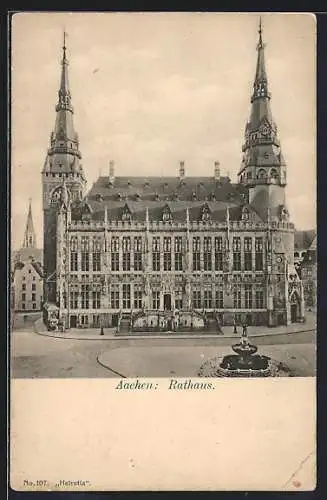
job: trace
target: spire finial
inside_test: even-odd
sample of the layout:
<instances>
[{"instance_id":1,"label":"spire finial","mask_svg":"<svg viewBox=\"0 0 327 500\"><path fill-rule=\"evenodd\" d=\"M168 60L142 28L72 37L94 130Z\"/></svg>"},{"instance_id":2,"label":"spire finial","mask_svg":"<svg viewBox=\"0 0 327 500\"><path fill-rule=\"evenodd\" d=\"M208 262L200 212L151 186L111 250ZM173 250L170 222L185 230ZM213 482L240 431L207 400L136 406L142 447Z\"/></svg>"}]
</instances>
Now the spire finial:
<instances>
[{"instance_id":1,"label":"spire finial","mask_svg":"<svg viewBox=\"0 0 327 500\"><path fill-rule=\"evenodd\" d=\"M263 48L262 33L263 29L262 31L262 18L260 15L259 23L259 27L258 32L259 34L258 49Z\"/></svg>"},{"instance_id":2,"label":"spire finial","mask_svg":"<svg viewBox=\"0 0 327 500\"><path fill-rule=\"evenodd\" d=\"M63 63L65 63L67 62L66 53L67 46L66 45L66 40L68 35L65 29L64 28L63 35Z\"/></svg>"}]
</instances>

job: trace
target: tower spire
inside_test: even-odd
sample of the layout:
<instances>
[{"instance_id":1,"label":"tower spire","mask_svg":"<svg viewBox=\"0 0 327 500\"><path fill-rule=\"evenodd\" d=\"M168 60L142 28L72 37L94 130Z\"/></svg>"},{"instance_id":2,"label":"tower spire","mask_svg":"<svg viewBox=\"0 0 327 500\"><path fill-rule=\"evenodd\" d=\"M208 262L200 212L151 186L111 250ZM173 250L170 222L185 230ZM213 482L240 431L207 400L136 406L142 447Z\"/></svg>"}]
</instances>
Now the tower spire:
<instances>
[{"instance_id":1,"label":"tower spire","mask_svg":"<svg viewBox=\"0 0 327 500\"><path fill-rule=\"evenodd\" d=\"M251 99L251 108L250 117L245 128L245 140L242 148L243 156L241 167L238 174L239 182L252 188L249 199L251 201L259 189L263 192L263 186L268 186L273 185L283 187L286 185L286 167L281 150L277 131L277 127L273 119L270 106L271 96L268 90L268 81L265 60L265 44L263 40L263 29L262 20L260 17L258 30L257 55L255 74ZM284 190L279 190L274 189L275 195L275 199L268 202L276 205L277 195L279 191L279 206L284 205ZM264 200L269 200L268 190L265 195L261 193L261 201L258 205L260 212L263 208ZM265 220L267 216L266 206L262 216ZM275 212L272 209L271 216Z\"/></svg>"},{"instance_id":2,"label":"tower spire","mask_svg":"<svg viewBox=\"0 0 327 500\"><path fill-rule=\"evenodd\" d=\"M69 62L67 56L67 33L64 29L63 34L60 81L58 93L58 100L56 106L56 117L54 129L51 135L47 158L44 168L44 172L51 172L51 174L72 175L85 183L85 176L80 162L81 158L78 137L74 127L74 113L69 83L68 72Z\"/></svg>"},{"instance_id":3,"label":"tower spire","mask_svg":"<svg viewBox=\"0 0 327 500\"><path fill-rule=\"evenodd\" d=\"M33 199L29 198L29 205L27 218L25 230L24 234L23 247L24 248L36 248L36 236L34 228L32 213L32 200Z\"/></svg>"}]
</instances>

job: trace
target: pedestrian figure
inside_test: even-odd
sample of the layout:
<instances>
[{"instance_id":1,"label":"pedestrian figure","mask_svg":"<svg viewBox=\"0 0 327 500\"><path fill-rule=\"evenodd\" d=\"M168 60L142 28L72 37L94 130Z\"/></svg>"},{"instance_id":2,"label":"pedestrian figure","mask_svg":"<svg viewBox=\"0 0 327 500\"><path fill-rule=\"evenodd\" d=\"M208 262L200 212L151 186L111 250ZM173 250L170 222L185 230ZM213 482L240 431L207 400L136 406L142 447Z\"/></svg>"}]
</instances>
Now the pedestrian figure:
<instances>
[{"instance_id":1,"label":"pedestrian figure","mask_svg":"<svg viewBox=\"0 0 327 500\"><path fill-rule=\"evenodd\" d=\"M100 335L104 335L104 330L103 326L101 326L100 333Z\"/></svg>"},{"instance_id":2,"label":"pedestrian figure","mask_svg":"<svg viewBox=\"0 0 327 500\"><path fill-rule=\"evenodd\" d=\"M233 333L236 334L237 334L237 325L235 317L234 320L234 329Z\"/></svg>"},{"instance_id":3,"label":"pedestrian figure","mask_svg":"<svg viewBox=\"0 0 327 500\"><path fill-rule=\"evenodd\" d=\"M246 323L244 323L242 328L243 330L242 336L247 336L247 327Z\"/></svg>"}]
</instances>

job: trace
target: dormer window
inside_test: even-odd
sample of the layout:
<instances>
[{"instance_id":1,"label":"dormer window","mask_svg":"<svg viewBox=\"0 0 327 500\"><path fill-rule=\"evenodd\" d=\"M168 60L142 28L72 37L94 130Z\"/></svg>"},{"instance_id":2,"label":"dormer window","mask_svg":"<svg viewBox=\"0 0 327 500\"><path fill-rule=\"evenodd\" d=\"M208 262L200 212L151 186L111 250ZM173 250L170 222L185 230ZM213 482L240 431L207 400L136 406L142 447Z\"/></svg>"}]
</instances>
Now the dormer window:
<instances>
[{"instance_id":1,"label":"dormer window","mask_svg":"<svg viewBox=\"0 0 327 500\"><path fill-rule=\"evenodd\" d=\"M165 222L171 221L172 219L171 211L170 210L168 206L164 208L162 216L162 220Z\"/></svg>"},{"instance_id":2,"label":"dormer window","mask_svg":"<svg viewBox=\"0 0 327 500\"><path fill-rule=\"evenodd\" d=\"M125 221L130 221L132 219L132 215L130 210L128 206L126 205L123 210L122 216L122 220Z\"/></svg>"},{"instance_id":3,"label":"dormer window","mask_svg":"<svg viewBox=\"0 0 327 500\"><path fill-rule=\"evenodd\" d=\"M150 184L149 181L146 181L144 185L145 188L149 187Z\"/></svg>"},{"instance_id":4,"label":"dormer window","mask_svg":"<svg viewBox=\"0 0 327 500\"><path fill-rule=\"evenodd\" d=\"M242 210L241 220L242 219L244 221L248 221L250 219L250 215L249 211L245 206Z\"/></svg>"},{"instance_id":5,"label":"dormer window","mask_svg":"<svg viewBox=\"0 0 327 500\"><path fill-rule=\"evenodd\" d=\"M122 199L122 196L120 192L118 193L117 194L117 199L120 200Z\"/></svg>"},{"instance_id":6,"label":"dormer window","mask_svg":"<svg viewBox=\"0 0 327 500\"><path fill-rule=\"evenodd\" d=\"M157 202L160 198L158 193L155 193L154 196L154 197Z\"/></svg>"},{"instance_id":7,"label":"dormer window","mask_svg":"<svg viewBox=\"0 0 327 500\"><path fill-rule=\"evenodd\" d=\"M99 193L97 193L96 196L96 201L101 202L103 201L103 196Z\"/></svg>"},{"instance_id":8,"label":"dormer window","mask_svg":"<svg viewBox=\"0 0 327 500\"><path fill-rule=\"evenodd\" d=\"M140 199L140 194L138 193L135 194L135 198L138 202Z\"/></svg>"},{"instance_id":9,"label":"dormer window","mask_svg":"<svg viewBox=\"0 0 327 500\"><path fill-rule=\"evenodd\" d=\"M206 222L211 220L211 214L209 209L208 206L205 205L202 209L202 212L201 217L202 221Z\"/></svg>"},{"instance_id":10,"label":"dormer window","mask_svg":"<svg viewBox=\"0 0 327 500\"><path fill-rule=\"evenodd\" d=\"M211 201L215 201L216 200L216 196L214 192L213 191L210 195L210 197Z\"/></svg>"},{"instance_id":11,"label":"dormer window","mask_svg":"<svg viewBox=\"0 0 327 500\"><path fill-rule=\"evenodd\" d=\"M193 201L197 200L197 197L195 191L193 191L192 194L192 200L195 200Z\"/></svg>"}]
</instances>

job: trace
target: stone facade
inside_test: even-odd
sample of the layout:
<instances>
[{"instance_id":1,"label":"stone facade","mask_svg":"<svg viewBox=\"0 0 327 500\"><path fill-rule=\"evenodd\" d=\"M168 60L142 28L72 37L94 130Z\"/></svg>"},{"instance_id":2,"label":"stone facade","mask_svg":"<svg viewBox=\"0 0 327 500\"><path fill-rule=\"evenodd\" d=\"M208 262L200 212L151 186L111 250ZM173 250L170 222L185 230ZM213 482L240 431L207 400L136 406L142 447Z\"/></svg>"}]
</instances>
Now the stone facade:
<instances>
[{"instance_id":1,"label":"stone facade","mask_svg":"<svg viewBox=\"0 0 327 500\"><path fill-rule=\"evenodd\" d=\"M232 184L229 178L220 176L219 162L215 163L212 177L187 177L185 166L181 161L177 177L116 177L114 163L110 161L109 176L99 178L85 197L85 180L78 140L73 125L73 111L68 83L66 48L64 47L56 123L42 174L44 215L44 261L46 278L44 295L48 304L55 304L66 327L98 327L119 326L124 323L128 327L157 324L158 329L166 317L180 325L201 328L212 316L220 324L241 323L273 326L303 320L303 287L294 266L294 226L290 220L285 199L286 171L275 124L272 120L261 31L260 27L257 66L252 96L250 119L246 126L242 163L237 184Z\"/></svg>"}]
</instances>

